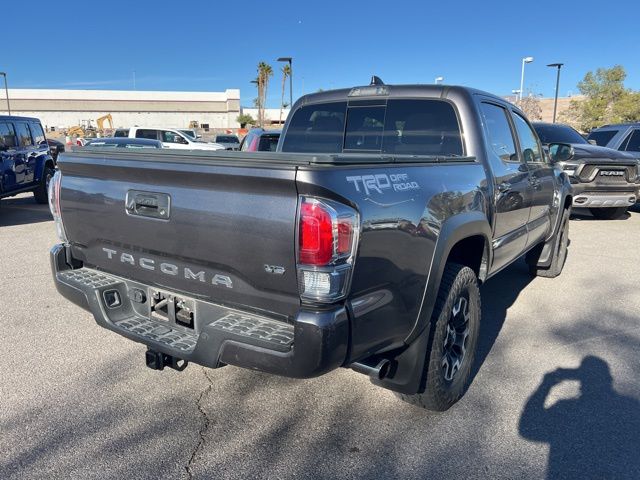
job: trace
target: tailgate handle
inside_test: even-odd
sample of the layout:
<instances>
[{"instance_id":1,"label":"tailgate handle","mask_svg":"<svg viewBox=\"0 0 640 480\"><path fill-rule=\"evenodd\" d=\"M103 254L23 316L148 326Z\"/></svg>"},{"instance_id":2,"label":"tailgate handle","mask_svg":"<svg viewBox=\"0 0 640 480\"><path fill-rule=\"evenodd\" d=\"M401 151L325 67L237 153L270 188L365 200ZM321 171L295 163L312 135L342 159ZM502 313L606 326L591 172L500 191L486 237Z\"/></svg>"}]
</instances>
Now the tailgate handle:
<instances>
[{"instance_id":1,"label":"tailgate handle","mask_svg":"<svg viewBox=\"0 0 640 480\"><path fill-rule=\"evenodd\" d=\"M167 194L133 190L129 190L126 195L125 208L128 215L140 216L159 219L168 220L170 215L170 196Z\"/></svg>"}]
</instances>

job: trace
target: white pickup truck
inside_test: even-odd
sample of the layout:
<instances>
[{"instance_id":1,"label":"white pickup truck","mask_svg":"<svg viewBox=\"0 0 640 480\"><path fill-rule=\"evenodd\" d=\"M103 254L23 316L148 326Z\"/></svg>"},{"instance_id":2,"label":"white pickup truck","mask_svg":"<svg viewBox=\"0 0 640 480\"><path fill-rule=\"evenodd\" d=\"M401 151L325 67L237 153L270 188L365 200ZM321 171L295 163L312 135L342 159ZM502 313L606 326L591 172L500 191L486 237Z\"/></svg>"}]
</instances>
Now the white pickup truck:
<instances>
[{"instance_id":1,"label":"white pickup truck","mask_svg":"<svg viewBox=\"0 0 640 480\"><path fill-rule=\"evenodd\" d=\"M164 148L190 150L207 150L212 151L225 149L225 147L216 143L209 143L196 140L176 129L155 127L132 127L130 128L118 128L114 133L114 137L118 137L141 138L157 140L161 142Z\"/></svg>"}]
</instances>

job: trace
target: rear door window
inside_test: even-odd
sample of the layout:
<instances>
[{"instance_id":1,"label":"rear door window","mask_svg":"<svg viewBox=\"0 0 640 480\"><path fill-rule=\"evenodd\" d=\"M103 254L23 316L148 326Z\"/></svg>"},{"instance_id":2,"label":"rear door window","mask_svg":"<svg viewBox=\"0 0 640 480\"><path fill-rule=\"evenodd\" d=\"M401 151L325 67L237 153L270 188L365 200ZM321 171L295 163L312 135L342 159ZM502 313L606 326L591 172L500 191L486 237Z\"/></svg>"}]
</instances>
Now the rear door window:
<instances>
[{"instance_id":1,"label":"rear door window","mask_svg":"<svg viewBox=\"0 0 640 480\"><path fill-rule=\"evenodd\" d=\"M598 146L606 146L611 140L618 132L618 130L602 130L600 131L596 131L592 132L588 135L587 140L594 140Z\"/></svg>"},{"instance_id":2,"label":"rear door window","mask_svg":"<svg viewBox=\"0 0 640 480\"><path fill-rule=\"evenodd\" d=\"M12 123L0 122L0 148L5 149L11 149L17 147L17 141L14 128Z\"/></svg>"},{"instance_id":3,"label":"rear door window","mask_svg":"<svg viewBox=\"0 0 640 480\"><path fill-rule=\"evenodd\" d=\"M157 130L147 129L138 129L136 132L136 138L143 138L157 140L158 138L158 132Z\"/></svg>"},{"instance_id":4,"label":"rear door window","mask_svg":"<svg viewBox=\"0 0 640 480\"><path fill-rule=\"evenodd\" d=\"M127 129L118 129L120 130L116 130L114 134L114 137L128 137L129 135L129 130Z\"/></svg>"},{"instance_id":5,"label":"rear door window","mask_svg":"<svg viewBox=\"0 0 640 480\"><path fill-rule=\"evenodd\" d=\"M23 122L16 122L15 124L16 132L18 140L20 146L25 147L32 146L33 142L29 128L27 123Z\"/></svg>"},{"instance_id":6,"label":"rear door window","mask_svg":"<svg viewBox=\"0 0 640 480\"><path fill-rule=\"evenodd\" d=\"M269 151L273 152L276 151L277 143L278 145L279 135L273 135L267 134L261 136L258 148L259 151Z\"/></svg>"}]
</instances>

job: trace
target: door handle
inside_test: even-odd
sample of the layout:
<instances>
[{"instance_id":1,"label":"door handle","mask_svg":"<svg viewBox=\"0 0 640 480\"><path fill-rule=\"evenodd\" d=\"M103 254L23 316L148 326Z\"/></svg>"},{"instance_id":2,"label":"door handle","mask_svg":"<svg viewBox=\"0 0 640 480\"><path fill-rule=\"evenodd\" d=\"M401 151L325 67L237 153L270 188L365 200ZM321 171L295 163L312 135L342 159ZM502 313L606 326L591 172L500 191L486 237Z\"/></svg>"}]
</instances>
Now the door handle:
<instances>
[{"instance_id":1,"label":"door handle","mask_svg":"<svg viewBox=\"0 0 640 480\"><path fill-rule=\"evenodd\" d=\"M170 216L170 198L168 194L132 190L128 190L125 201L125 210L130 215L155 218L159 219L168 220Z\"/></svg>"},{"instance_id":2,"label":"door handle","mask_svg":"<svg viewBox=\"0 0 640 480\"><path fill-rule=\"evenodd\" d=\"M510 183L506 182L501 182L503 183L498 184L497 188L500 193L504 193L509 191L510 189L511 191L512 186Z\"/></svg>"}]
</instances>

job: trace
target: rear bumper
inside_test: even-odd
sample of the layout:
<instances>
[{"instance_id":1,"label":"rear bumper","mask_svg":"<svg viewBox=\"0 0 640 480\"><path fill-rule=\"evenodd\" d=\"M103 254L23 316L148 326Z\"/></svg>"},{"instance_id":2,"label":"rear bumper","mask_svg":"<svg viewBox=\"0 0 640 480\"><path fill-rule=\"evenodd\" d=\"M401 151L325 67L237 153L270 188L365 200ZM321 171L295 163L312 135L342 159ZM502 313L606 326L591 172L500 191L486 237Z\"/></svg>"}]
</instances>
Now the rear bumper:
<instances>
[{"instance_id":1,"label":"rear bumper","mask_svg":"<svg viewBox=\"0 0 640 480\"><path fill-rule=\"evenodd\" d=\"M228 364L294 378L306 378L318 376L342 365L346 359L349 335L348 314L343 306L325 311L300 310L292 324L259 315L185 297L194 304L195 318L193 329L173 322L155 319L150 313L150 286L87 268L73 269L67 264L67 251L63 245L56 245L51 249L50 256L52 271L57 289L62 296L92 313L97 323L101 326L165 354L212 368ZM105 300L116 291L120 303L110 308Z\"/></svg>"}]
</instances>

